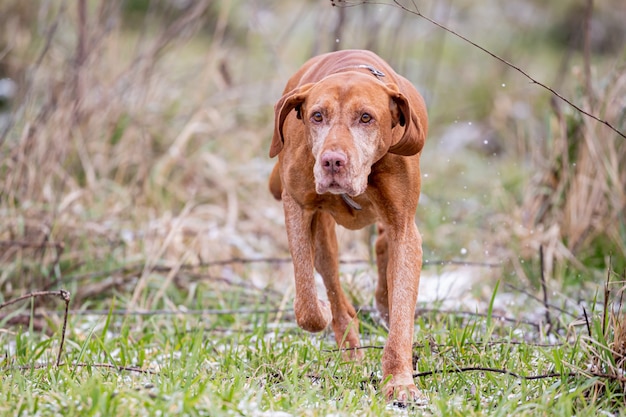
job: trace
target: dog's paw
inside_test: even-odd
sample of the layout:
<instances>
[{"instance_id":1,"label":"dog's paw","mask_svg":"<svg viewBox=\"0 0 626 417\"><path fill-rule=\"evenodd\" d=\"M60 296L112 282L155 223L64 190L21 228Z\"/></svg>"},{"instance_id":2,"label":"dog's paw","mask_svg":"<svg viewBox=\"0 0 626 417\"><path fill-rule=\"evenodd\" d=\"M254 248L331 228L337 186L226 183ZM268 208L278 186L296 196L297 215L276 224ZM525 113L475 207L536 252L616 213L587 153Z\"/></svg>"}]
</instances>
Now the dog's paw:
<instances>
[{"instance_id":1,"label":"dog's paw","mask_svg":"<svg viewBox=\"0 0 626 417\"><path fill-rule=\"evenodd\" d=\"M428 398L413 384L400 385L386 384L384 391L385 397L389 403L399 407L418 406L424 406L428 404Z\"/></svg>"},{"instance_id":2,"label":"dog's paw","mask_svg":"<svg viewBox=\"0 0 626 417\"><path fill-rule=\"evenodd\" d=\"M319 307L325 323L324 329L331 323L333 316L332 318L332 313L330 305L328 302L320 299L318 299L318 305Z\"/></svg>"},{"instance_id":3,"label":"dog's paw","mask_svg":"<svg viewBox=\"0 0 626 417\"><path fill-rule=\"evenodd\" d=\"M332 313L328 302L321 300L306 300L302 301L297 298L294 302L294 307L297 324L303 329L310 332L319 332L325 330L332 320Z\"/></svg>"}]
</instances>

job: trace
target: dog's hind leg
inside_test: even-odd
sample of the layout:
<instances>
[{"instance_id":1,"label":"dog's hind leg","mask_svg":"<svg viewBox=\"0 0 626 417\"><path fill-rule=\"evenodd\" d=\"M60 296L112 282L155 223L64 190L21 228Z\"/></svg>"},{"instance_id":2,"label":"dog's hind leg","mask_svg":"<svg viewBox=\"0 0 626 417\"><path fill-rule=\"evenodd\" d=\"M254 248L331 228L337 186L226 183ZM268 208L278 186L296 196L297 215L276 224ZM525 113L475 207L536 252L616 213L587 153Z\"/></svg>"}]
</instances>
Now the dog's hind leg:
<instances>
[{"instance_id":1,"label":"dog's hind leg","mask_svg":"<svg viewBox=\"0 0 626 417\"><path fill-rule=\"evenodd\" d=\"M387 278L388 252L388 245L387 238L383 224L378 224L378 237L375 245L376 259L378 274L378 280L375 297L376 306L381 318L388 327L389 321L389 302Z\"/></svg>"}]
</instances>

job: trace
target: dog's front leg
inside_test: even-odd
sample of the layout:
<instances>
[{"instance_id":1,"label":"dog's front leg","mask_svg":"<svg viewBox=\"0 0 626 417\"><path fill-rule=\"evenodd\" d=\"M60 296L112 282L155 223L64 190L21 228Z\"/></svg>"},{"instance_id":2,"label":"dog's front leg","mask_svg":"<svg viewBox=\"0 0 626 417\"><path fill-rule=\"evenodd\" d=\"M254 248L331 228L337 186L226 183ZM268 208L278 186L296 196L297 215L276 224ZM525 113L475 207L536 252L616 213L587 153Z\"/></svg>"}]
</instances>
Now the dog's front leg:
<instances>
[{"instance_id":1,"label":"dog's front leg","mask_svg":"<svg viewBox=\"0 0 626 417\"><path fill-rule=\"evenodd\" d=\"M332 313L328 304L318 299L314 276L314 255L312 221L314 214L303 209L286 191L282 196L287 234L294 267L295 283L295 293L294 310L297 323L302 329L312 332L318 332L324 330L332 320Z\"/></svg>"},{"instance_id":2,"label":"dog's front leg","mask_svg":"<svg viewBox=\"0 0 626 417\"><path fill-rule=\"evenodd\" d=\"M388 241L387 285L389 306L389 337L384 349L382 361L384 378L390 378L385 387L385 394L388 399L395 398L402 402L409 400L421 400L422 395L416 387L413 380L412 353L412 347L414 328L414 317L418 291L422 260L422 246L421 237L413 219L409 218L404 224L387 225L386 230Z\"/></svg>"},{"instance_id":3,"label":"dog's front leg","mask_svg":"<svg viewBox=\"0 0 626 417\"><path fill-rule=\"evenodd\" d=\"M341 286L339 278L338 247L335 229L335 222L331 214L319 212L314 215L313 222L313 233L315 237L315 268L321 274L325 284L333 318L332 325L338 347L345 350L343 355L347 359L362 359L364 353L359 349L358 321L354 307L346 296Z\"/></svg>"}]
</instances>

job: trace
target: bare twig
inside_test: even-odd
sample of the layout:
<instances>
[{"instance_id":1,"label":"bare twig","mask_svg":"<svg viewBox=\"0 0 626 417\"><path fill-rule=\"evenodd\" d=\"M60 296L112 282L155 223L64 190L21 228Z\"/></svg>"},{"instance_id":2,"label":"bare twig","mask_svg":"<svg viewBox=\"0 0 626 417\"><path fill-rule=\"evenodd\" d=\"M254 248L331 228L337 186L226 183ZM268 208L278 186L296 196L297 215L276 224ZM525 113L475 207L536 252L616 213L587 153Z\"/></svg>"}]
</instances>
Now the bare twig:
<instances>
[{"instance_id":1,"label":"bare twig","mask_svg":"<svg viewBox=\"0 0 626 417\"><path fill-rule=\"evenodd\" d=\"M612 266L612 262L609 258L609 266L607 269L607 276L604 288L604 301L603 312L602 333L605 338L606 336L608 311L610 307L610 296L611 292L609 287L610 283L611 272Z\"/></svg>"},{"instance_id":2,"label":"bare twig","mask_svg":"<svg viewBox=\"0 0 626 417\"><path fill-rule=\"evenodd\" d=\"M626 377L616 374L610 374L598 372L591 372L590 374L596 377L597 377L614 381L617 381L622 383L626 383Z\"/></svg>"},{"instance_id":3,"label":"bare twig","mask_svg":"<svg viewBox=\"0 0 626 417\"><path fill-rule=\"evenodd\" d=\"M566 373L552 373L536 375L531 375L529 376L516 373L509 370L503 369L483 367L462 367L464 368L447 369L445 370L441 369L430 371L420 372L413 375L414 378L429 376L438 374L455 373L470 372L475 371L495 373L508 375L519 379L528 380L534 380L552 378L560 378L564 376L573 377L580 375L574 372Z\"/></svg>"},{"instance_id":4,"label":"bare twig","mask_svg":"<svg viewBox=\"0 0 626 417\"><path fill-rule=\"evenodd\" d=\"M26 299L30 299L38 297L47 296L58 296L65 302L65 306L64 323L63 323L61 339L58 352L57 357L56 365L59 366L64 344L67 325L68 311L69 313L70 294L67 290L62 289L55 291L42 291L29 293L14 299L6 301L0 305L0 309Z\"/></svg>"},{"instance_id":5,"label":"bare twig","mask_svg":"<svg viewBox=\"0 0 626 417\"><path fill-rule=\"evenodd\" d=\"M444 260L430 260L426 259L428 260L424 260L422 267L435 266L458 266L477 267L494 268L498 268L503 267L501 263L478 262L472 261Z\"/></svg>"},{"instance_id":6,"label":"bare twig","mask_svg":"<svg viewBox=\"0 0 626 417\"><path fill-rule=\"evenodd\" d=\"M60 367L60 362L64 344L66 332L68 315L70 299L70 293L65 290L59 290L59 294L64 301L65 305L64 321L63 323L61 339L58 352L56 365Z\"/></svg>"},{"instance_id":7,"label":"bare twig","mask_svg":"<svg viewBox=\"0 0 626 417\"><path fill-rule=\"evenodd\" d=\"M148 370L133 366L127 367L129 366L122 366L105 363L75 363L70 366L79 367L93 367L114 369L120 371L136 372L141 373L153 375L158 375L160 372Z\"/></svg>"},{"instance_id":8,"label":"bare twig","mask_svg":"<svg viewBox=\"0 0 626 417\"><path fill-rule=\"evenodd\" d=\"M482 348L502 345L525 346L547 348L555 348L562 347L563 343L539 343L504 340L494 340L496 341L478 342L470 342L461 344L465 347L469 346L474 347L480 347ZM342 352L352 350L380 350L384 349L384 345L365 345L354 348L346 348L324 349L321 351L331 353ZM455 344L437 344L431 345L439 349L459 347ZM425 344L414 343L412 348L417 349L424 348Z\"/></svg>"},{"instance_id":9,"label":"bare twig","mask_svg":"<svg viewBox=\"0 0 626 417\"><path fill-rule=\"evenodd\" d=\"M180 265L180 271L191 271L209 267L235 265L239 264L243 265L260 263L275 264L284 264L293 262L291 258L270 257L258 258L247 258L235 257L228 259L204 262L197 264L186 264ZM141 273L145 267L145 262L138 262L119 267L98 271L89 272L64 276L64 282L78 281L105 276L110 276L123 273L127 274ZM452 260L425 260L422 268L438 266L460 266L473 267L496 268L503 267L500 263L477 262ZM371 261L363 259L356 259L354 260L340 260L339 263L343 265L370 265ZM155 265L149 271L164 272L169 272L174 266L160 265ZM49 284L54 285L58 283L58 279ZM225 280L218 277L211 277L215 279Z\"/></svg>"},{"instance_id":10,"label":"bare twig","mask_svg":"<svg viewBox=\"0 0 626 417\"><path fill-rule=\"evenodd\" d=\"M393 0L393 4L384 2L364 0L339 2L335 0L330 1L335 6L345 7L350 5L373 4L377 4L397 7L404 11L421 18L460 39L485 53L521 74L534 84L538 85L546 90L579 112L589 117L606 126L626 140L626 134L615 127L607 121L591 113L586 111L566 98L557 91L534 78L521 68L483 47L466 37L453 30L433 19L421 13L414 0L411 1L413 7L412 9L403 4L398 0Z\"/></svg>"},{"instance_id":11,"label":"bare twig","mask_svg":"<svg viewBox=\"0 0 626 417\"><path fill-rule=\"evenodd\" d=\"M534 327L537 329L541 328L540 324L526 320L491 314L466 311L458 310L445 310L425 308L418 308L417 313L415 314L432 313L447 314L454 315L472 317L478 317L485 318L490 317L496 321L511 323L516 324L522 324ZM366 309L361 309L362 312Z\"/></svg>"},{"instance_id":12,"label":"bare twig","mask_svg":"<svg viewBox=\"0 0 626 417\"><path fill-rule=\"evenodd\" d=\"M537 301L543 303L542 299L532 294L528 291L518 287L509 283L505 283L505 287L507 287L513 290L521 293L532 299ZM574 314L556 305L548 303L548 307L568 316L575 318L579 316L576 314Z\"/></svg>"},{"instance_id":13,"label":"bare twig","mask_svg":"<svg viewBox=\"0 0 626 417\"><path fill-rule=\"evenodd\" d=\"M539 251L540 261L540 272L541 282L543 297L543 303L545 311L545 315L547 328L546 334L549 335L552 329L552 322L550 314L550 310L548 300L548 294L545 275L544 254L543 245L540 245Z\"/></svg>"},{"instance_id":14,"label":"bare twig","mask_svg":"<svg viewBox=\"0 0 626 417\"><path fill-rule=\"evenodd\" d=\"M65 300L67 295L68 298L70 293L65 290L59 290L55 291L44 291L32 292L21 296L14 299L12 299L0 304L0 309L16 303L26 299L41 297L46 296L57 296Z\"/></svg>"},{"instance_id":15,"label":"bare twig","mask_svg":"<svg viewBox=\"0 0 626 417\"><path fill-rule=\"evenodd\" d=\"M213 266L220 266L234 264L267 263L288 263L292 262L292 258L277 258L273 257L263 258L242 258L237 257L223 260L205 262L200 265L204 267ZM461 266L473 266L480 267L497 268L503 266L499 263L477 262L470 261L448 260L438 260L440 259L429 260L425 259L423 263L423 267L432 266L446 266L450 265ZM370 264L371 261L363 259L357 259L353 260L339 260L340 264L348 265L351 264Z\"/></svg>"},{"instance_id":16,"label":"bare twig","mask_svg":"<svg viewBox=\"0 0 626 417\"><path fill-rule=\"evenodd\" d=\"M73 315L91 316L105 316L109 315L116 316L132 316L183 315L187 316L224 315L256 315L281 313L293 311L293 308L279 309L255 309L244 308L240 309L213 309L191 310L168 310L164 309L152 310L128 310L124 309L112 310L73 310L69 313Z\"/></svg>"},{"instance_id":17,"label":"bare twig","mask_svg":"<svg viewBox=\"0 0 626 417\"><path fill-rule=\"evenodd\" d=\"M280 314L293 312L293 308L280 308L258 309L243 308L239 309L209 309L175 310L162 309L152 310L129 310L125 309L109 310L71 310L68 314L79 316L105 316L109 315L118 316L148 316L167 315L202 316L214 315L218 316L223 315L249 315ZM426 313L435 314L441 314L471 317L487 317L487 313L480 313L468 311L456 310L449 310L430 308L418 308L415 315L421 315ZM496 321L527 325L536 328L540 328L539 324L531 321L503 316L490 315ZM367 306L356 306L357 310L364 313L372 313L376 311L375 307Z\"/></svg>"},{"instance_id":18,"label":"bare twig","mask_svg":"<svg viewBox=\"0 0 626 417\"><path fill-rule=\"evenodd\" d=\"M151 310L129 310L125 309L109 310L71 310L67 313L74 316L105 316L109 315L116 316L145 316L168 315L202 316L211 315L249 315L280 314L293 312L293 308L272 308L264 309L242 308L240 309L205 309L183 310L169 310L165 309ZM487 313L480 313L468 311L456 310L450 310L431 308L421 308L417 307L415 315L420 315L428 313L433 314L441 314L471 317L487 317ZM531 321L515 318L503 316L491 315L492 318L497 321L531 326L535 328L540 328L539 324ZM372 313L376 311L375 307L369 306L355 306L357 310L364 313ZM37 312L33 316L38 317Z\"/></svg>"},{"instance_id":19,"label":"bare twig","mask_svg":"<svg viewBox=\"0 0 626 417\"><path fill-rule=\"evenodd\" d=\"M583 306L583 312L585 320L586 327L587 329L588 335L591 339L592 336L590 323L589 318L587 314L586 310Z\"/></svg>"},{"instance_id":20,"label":"bare twig","mask_svg":"<svg viewBox=\"0 0 626 417\"><path fill-rule=\"evenodd\" d=\"M200 267L219 266L234 264L267 263L288 263L292 262L292 258L279 258L275 257L259 258L243 258L235 257L229 259L205 262L199 265ZM423 267L434 266L465 266L476 267L497 268L503 266L499 263L480 262L453 260L445 260L437 259L431 260L425 259L423 263ZM370 264L371 260L359 259L353 260L340 260L339 263L344 265L357 264Z\"/></svg>"},{"instance_id":21,"label":"bare twig","mask_svg":"<svg viewBox=\"0 0 626 417\"><path fill-rule=\"evenodd\" d=\"M158 375L160 372L148 370L133 366L122 366L106 363L77 363L67 364L62 362L56 364L57 367L62 366L68 365L74 367L88 367L101 368L114 369L118 371L122 371L135 372L153 375ZM23 370L42 369L52 365L49 363L39 363L41 364L26 365L18 366L13 369Z\"/></svg>"},{"instance_id":22,"label":"bare twig","mask_svg":"<svg viewBox=\"0 0 626 417\"><path fill-rule=\"evenodd\" d=\"M9 247L16 246L22 248L32 248L41 249L47 247L55 248L61 252L64 248L64 242L52 242L48 241L38 242L31 241L13 240L6 240L4 241L0 241L0 247Z\"/></svg>"}]
</instances>

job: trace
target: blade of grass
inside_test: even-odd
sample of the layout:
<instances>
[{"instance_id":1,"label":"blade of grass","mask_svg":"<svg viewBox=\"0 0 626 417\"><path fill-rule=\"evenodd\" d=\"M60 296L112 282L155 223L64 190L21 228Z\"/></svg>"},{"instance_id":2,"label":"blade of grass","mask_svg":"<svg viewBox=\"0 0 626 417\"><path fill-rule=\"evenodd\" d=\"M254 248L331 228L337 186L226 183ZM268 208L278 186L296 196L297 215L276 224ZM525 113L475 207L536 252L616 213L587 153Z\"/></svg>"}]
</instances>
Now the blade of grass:
<instances>
[{"instance_id":1,"label":"blade of grass","mask_svg":"<svg viewBox=\"0 0 626 417\"><path fill-rule=\"evenodd\" d=\"M495 286L491 296L487 313L487 321L486 325L489 332L492 327L493 317L493 313L494 305L499 286L501 281L499 280L498 279Z\"/></svg>"}]
</instances>

